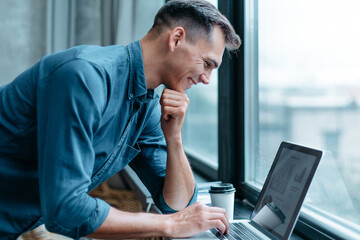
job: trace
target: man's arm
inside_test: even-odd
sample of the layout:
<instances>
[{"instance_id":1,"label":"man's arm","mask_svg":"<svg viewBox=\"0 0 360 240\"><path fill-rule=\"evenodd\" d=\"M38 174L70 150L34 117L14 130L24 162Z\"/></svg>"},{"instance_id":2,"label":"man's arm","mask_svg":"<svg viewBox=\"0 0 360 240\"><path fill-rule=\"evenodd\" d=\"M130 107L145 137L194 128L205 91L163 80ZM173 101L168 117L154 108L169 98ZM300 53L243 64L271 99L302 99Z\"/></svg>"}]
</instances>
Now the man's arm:
<instances>
[{"instance_id":1,"label":"man's arm","mask_svg":"<svg viewBox=\"0 0 360 240\"><path fill-rule=\"evenodd\" d=\"M225 233L228 231L228 221L226 217L225 210L220 208L209 207L198 202L188 207L186 207L194 193L195 184L192 172L183 150L181 140L181 129L189 101L185 94L165 89L161 98L162 111L161 124L167 143L167 153L166 174L163 192L163 197L169 207L182 210L172 214L131 213L126 212L111 208L109 213L104 223L92 234L88 237L97 238L141 238L157 236L162 236L176 238L189 237L212 228L218 228L220 232ZM144 162L137 162L133 167L139 171L138 167L144 166ZM144 178L145 182L150 179ZM148 187L153 187L151 183Z\"/></svg>"},{"instance_id":2,"label":"man's arm","mask_svg":"<svg viewBox=\"0 0 360 240\"><path fill-rule=\"evenodd\" d=\"M225 210L220 208L210 207L198 202L174 214L166 214L136 213L132 213L121 211L111 207L109 214L105 221L94 233L89 235L88 237L93 238L113 239L122 238L141 238L159 236L177 238L189 237L205 231L211 228L217 228L222 233L227 232L228 224L225 214Z\"/></svg>"},{"instance_id":3,"label":"man's arm","mask_svg":"<svg viewBox=\"0 0 360 240\"><path fill-rule=\"evenodd\" d=\"M106 80L94 66L85 60L78 59L62 65L38 81L36 105L37 115L37 129L39 188L39 193L41 205L41 214L46 227L49 231L57 233L76 239L93 232L104 222L110 209L110 205L99 199L95 199L88 196L87 192L91 182L95 159L95 153L93 147L93 133L100 127L101 114L106 102Z\"/></svg>"},{"instance_id":4,"label":"man's arm","mask_svg":"<svg viewBox=\"0 0 360 240\"><path fill-rule=\"evenodd\" d=\"M181 131L187 109L189 104L189 100L186 94L165 88L160 99L162 113L161 120L161 125L167 144L167 159L166 174L163 191L163 197L168 206L169 206L175 210L180 210L187 206L194 192L195 187L195 183L192 171L183 149Z\"/></svg>"}]
</instances>

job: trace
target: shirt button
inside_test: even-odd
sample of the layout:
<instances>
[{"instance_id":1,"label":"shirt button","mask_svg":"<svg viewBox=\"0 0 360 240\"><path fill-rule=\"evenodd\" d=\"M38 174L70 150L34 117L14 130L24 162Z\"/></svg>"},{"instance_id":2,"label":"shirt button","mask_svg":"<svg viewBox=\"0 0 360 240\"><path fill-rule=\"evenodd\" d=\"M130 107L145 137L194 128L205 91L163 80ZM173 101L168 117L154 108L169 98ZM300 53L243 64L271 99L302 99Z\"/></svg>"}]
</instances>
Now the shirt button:
<instances>
[{"instance_id":1,"label":"shirt button","mask_svg":"<svg viewBox=\"0 0 360 240\"><path fill-rule=\"evenodd\" d=\"M134 98L132 97L134 96L131 92L130 97L130 98Z\"/></svg>"}]
</instances>

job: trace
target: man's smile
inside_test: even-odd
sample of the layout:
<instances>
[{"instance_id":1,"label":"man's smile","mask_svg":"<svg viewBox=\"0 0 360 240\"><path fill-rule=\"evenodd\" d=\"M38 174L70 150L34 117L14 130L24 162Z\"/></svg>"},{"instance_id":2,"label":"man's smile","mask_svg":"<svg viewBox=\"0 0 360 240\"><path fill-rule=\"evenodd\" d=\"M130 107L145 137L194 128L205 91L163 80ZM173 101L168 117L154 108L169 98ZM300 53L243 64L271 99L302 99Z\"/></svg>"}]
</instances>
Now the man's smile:
<instances>
[{"instance_id":1,"label":"man's smile","mask_svg":"<svg viewBox=\"0 0 360 240\"><path fill-rule=\"evenodd\" d=\"M196 85L197 83L198 82L193 79L194 78L188 77L188 81L190 88L192 85Z\"/></svg>"}]
</instances>

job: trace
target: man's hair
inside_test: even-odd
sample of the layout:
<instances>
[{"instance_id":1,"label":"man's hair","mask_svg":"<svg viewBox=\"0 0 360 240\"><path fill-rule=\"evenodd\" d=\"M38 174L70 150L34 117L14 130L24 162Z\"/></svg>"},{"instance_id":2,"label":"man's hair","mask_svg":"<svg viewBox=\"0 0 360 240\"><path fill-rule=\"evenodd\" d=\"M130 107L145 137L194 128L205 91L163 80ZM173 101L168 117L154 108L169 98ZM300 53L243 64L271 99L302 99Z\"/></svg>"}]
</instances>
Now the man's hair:
<instances>
[{"instance_id":1,"label":"man's hair","mask_svg":"<svg viewBox=\"0 0 360 240\"><path fill-rule=\"evenodd\" d=\"M211 39L214 27L217 26L221 29L225 40L225 45L227 50L232 51L238 49L241 44L241 39L236 33L228 19L223 15L219 11L215 6L208 2L203 0L170 0L160 9L155 17L153 27L152 25L151 31L157 31L160 33L166 28L173 28L179 26L184 27L186 34L186 38L190 43L194 43L201 38L210 41Z\"/></svg>"}]
</instances>

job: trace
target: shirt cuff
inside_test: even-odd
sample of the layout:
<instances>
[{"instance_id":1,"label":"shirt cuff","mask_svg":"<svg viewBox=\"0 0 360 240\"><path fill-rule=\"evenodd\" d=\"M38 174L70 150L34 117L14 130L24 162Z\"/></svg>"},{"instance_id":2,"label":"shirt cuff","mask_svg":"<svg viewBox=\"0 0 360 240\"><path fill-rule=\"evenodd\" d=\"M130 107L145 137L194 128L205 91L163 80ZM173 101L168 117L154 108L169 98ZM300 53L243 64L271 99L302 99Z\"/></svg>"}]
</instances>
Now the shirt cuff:
<instances>
[{"instance_id":1,"label":"shirt cuff","mask_svg":"<svg viewBox=\"0 0 360 240\"><path fill-rule=\"evenodd\" d=\"M52 223L52 224L46 226L49 230L49 231L58 233L75 239L80 239L80 238L88 235L94 232L100 227L107 217L109 213L110 209L110 205L104 201L100 199L94 199L96 202L96 207L92 214L90 218L89 218L74 229L69 229L64 227L59 224Z\"/></svg>"},{"instance_id":2,"label":"shirt cuff","mask_svg":"<svg viewBox=\"0 0 360 240\"><path fill-rule=\"evenodd\" d=\"M157 204L158 208L165 214L169 214L177 212L178 211L173 209L165 202L162 191L160 195L158 198ZM195 184L195 187L193 195L188 204L187 207L191 205L197 201L198 189L197 184Z\"/></svg>"},{"instance_id":3,"label":"shirt cuff","mask_svg":"<svg viewBox=\"0 0 360 240\"><path fill-rule=\"evenodd\" d=\"M110 209L110 205L104 201L100 199L96 199L97 203L97 207L96 209L92 215L92 217L89 222L88 229L86 232L81 233L82 236L86 236L94 232L103 224L107 217L109 213Z\"/></svg>"}]
</instances>

